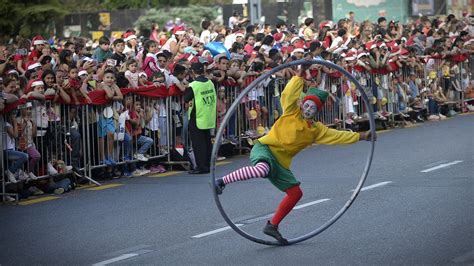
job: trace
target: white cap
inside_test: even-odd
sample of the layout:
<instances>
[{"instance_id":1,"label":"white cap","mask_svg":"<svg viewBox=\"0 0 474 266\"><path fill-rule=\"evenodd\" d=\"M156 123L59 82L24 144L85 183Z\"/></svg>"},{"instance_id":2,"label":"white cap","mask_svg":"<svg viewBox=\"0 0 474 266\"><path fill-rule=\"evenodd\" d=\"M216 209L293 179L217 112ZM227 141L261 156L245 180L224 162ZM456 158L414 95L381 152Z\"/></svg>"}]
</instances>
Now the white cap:
<instances>
[{"instance_id":1,"label":"white cap","mask_svg":"<svg viewBox=\"0 0 474 266\"><path fill-rule=\"evenodd\" d=\"M133 39L137 39L137 36L133 34L129 36L124 39L125 42L127 42Z\"/></svg>"},{"instance_id":2,"label":"white cap","mask_svg":"<svg viewBox=\"0 0 474 266\"><path fill-rule=\"evenodd\" d=\"M34 87L40 86L44 86L44 85L43 81L39 80L38 81L34 81L31 85L32 89Z\"/></svg>"},{"instance_id":3,"label":"white cap","mask_svg":"<svg viewBox=\"0 0 474 266\"><path fill-rule=\"evenodd\" d=\"M46 41L44 40L35 40L34 42L33 40L33 45L41 45L46 43Z\"/></svg>"},{"instance_id":4,"label":"white cap","mask_svg":"<svg viewBox=\"0 0 474 266\"><path fill-rule=\"evenodd\" d=\"M299 52L304 53L304 49L300 48L296 48L298 49L293 50L292 54Z\"/></svg>"},{"instance_id":5,"label":"white cap","mask_svg":"<svg viewBox=\"0 0 474 266\"><path fill-rule=\"evenodd\" d=\"M298 40L301 38L299 37L296 37L292 38L290 43L294 43L293 42Z\"/></svg>"},{"instance_id":6,"label":"white cap","mask_svg":"<svg viewBox=\"0 0 474 266\"><path fill-rule=\"evenodd\" d=\"M39 63L34 63L30 65L27 67L27 70L31 70L38 67L41 67L41 64Z\"/></svg>"},{"instance_id":7,"label":"white cap","mask_svg":"<svg viewBox=\"0 0 474 266\"><path fill-rule=\"evenodd\" d=\"M89 73L85 70L82 70L78 72L78 76L86 75Z\"/></svg>"}]
</instances>

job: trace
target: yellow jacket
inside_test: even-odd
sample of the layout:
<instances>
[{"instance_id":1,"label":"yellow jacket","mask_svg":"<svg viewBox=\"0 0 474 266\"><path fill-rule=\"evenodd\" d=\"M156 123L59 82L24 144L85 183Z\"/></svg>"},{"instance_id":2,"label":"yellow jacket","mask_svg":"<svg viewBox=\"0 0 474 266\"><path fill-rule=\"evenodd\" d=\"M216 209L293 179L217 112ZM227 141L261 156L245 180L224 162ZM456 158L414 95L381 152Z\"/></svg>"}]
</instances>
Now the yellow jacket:
<instances>
[{"instance_id":1,"label":"yellow jacket","mask_svg":"<svg viewBox=\"0 0 474 266\"><path fill-rule=\"evenodd\" d=\"M296 154L308 146L314 143L325 144L350 144L359 141L359 134L354 132L344 131L340 131L329 128L319 122L315 122L310 126L302 116L302 112L297 102L303 89L304 81L302 77L296 76L289 81L281 95L281 103L283 111L283 115L277 120L267 135L260 138L259 142L263 144L268 145L273 154L282 166L289 169L293 158Z\"/></svg>"}]
</instances>

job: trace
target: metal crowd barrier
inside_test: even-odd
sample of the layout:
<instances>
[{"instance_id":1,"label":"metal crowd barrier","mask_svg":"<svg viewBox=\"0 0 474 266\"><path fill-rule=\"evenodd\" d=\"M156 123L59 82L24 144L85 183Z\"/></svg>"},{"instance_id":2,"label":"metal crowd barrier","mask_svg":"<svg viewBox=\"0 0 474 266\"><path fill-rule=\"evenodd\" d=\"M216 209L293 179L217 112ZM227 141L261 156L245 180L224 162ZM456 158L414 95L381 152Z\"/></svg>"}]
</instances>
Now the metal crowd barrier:
<instances>
[{"instance_id":1,"label":"metal crowd barrier","mask_svg":"<svg viewBox=\"0 0 474 266\"><path fill-rule=\"evenodd\" d=\"M18 156L5 150L8 141L6 125L13 117L20 123L26 125L25 121L33 121L35 125L19 127L21 134L15 139L16 151L28 156L27 161L20 166L18 171L14 173L18 180L23 180L31 173L39 179L45 179L73 172L79 178L84 178L93 183L101 185L94 177L101 171L107 172L117 169L123 173L132 171L142 165L163 162L170 164L176 163L171 151L182 149L183 154L188 153L192 158L192 152L187 128L188 122L187 111L188 107L181 95L163 98L151 98L130 94L122 100L98 106L88 105L63 105L49 101L32 101L19 107L16 111L0 116L1 134L0 143L4 149L1 155L1 168L2 174L11 167ZM383 75L364 72L353 72L371 100L375 110L389 113L388 122L395 122L402 115L406 116L413 108L414 101L410 96L410 80L417 86L421 107L427 109L431 90L441 87L447 96L452 108L462 108L465 98L463 92L470 80L470 69L467 63L448 64L444 60L433 59L419 71L403 68L396 72ZM246 139L253 139L265 134L282 114L280 96L288 80L276 78L270 78L248 94L240 104L224 132L224 143L233 143L238 150L245 150L243 143ZM367 110L354 86L341 77L323 74L319 87L329 92L330 96L318 118L322 122L329 126L345 128L353 122L364 121L367 117ZM218 124L229 107L243 89L238 85L226 83L216 86L218 98ZM6 194L18 198L18 193L9 193L16 184L12 184L4 173L0 190L4 202ZM139 122L131 127L126 121L131 115L133 110L140 114ZM245 84L249 84L256 77L250 77ZM144 152L143 145L148 146Z\"/></svg>"}]
</instances>

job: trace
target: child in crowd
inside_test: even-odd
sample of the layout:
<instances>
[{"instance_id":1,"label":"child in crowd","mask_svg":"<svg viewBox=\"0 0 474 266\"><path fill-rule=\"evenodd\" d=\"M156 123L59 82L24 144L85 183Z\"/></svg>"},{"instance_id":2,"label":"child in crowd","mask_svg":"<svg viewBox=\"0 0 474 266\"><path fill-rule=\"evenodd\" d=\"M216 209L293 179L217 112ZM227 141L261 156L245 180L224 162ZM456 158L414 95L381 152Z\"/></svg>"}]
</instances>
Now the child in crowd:
<instances>
[{"instance_id":1,"label":"child in crowd","mask_svg":"<svg viewBox=\"0 0 474 266\"><path fill-rule=\"evenodd\" d=\"M145 155L149 149L153 144L153 139L142 135L142 121L144 125L145 114L143 108L142 110L140 101L133 102L133 94L128 94L125 98L124 104L127 112L128 112L129 118L126 122L125 126L124 149L124 156L128 158L130 157L132 152L133 142L135 142L137 146L137 153L134 154L134 158L140 161L148 161L148 159ZM138 176L143 175L149 173L149 170L141 169L137 169L131 174L134 176ZM132 164L132 168L134 167Z\"/></svg>"},{"instance_id":2,"label":"child in crowd","mask_svg":"<svg viewBox=\"0 0 474 266\"><path fill-rule=\"evenodd\" d=\"M63 87L66 91L71 97L71 99L74 104L79 104L78 97L81 97L81 93L80 91L81 85L81 81L78 75L79 71L76 65L71 65L69 69L69 70L68 74L63 83Z\"/></svg>"},{"instance_id":3,"label":"child in crowd","mask_svg":"<svg viewBox=\"0 0 474 266\"><path fill-rule=\"evenodd\" d=\"M154 144L151 151L155 155L160 155L159 138L160 140L159 117L159 109L160 107L156 99L146 102L148 103L145 107L145 136L150 137L153 141ZM149 170L152 172L157 172L162 173L166 172L165 168L159 164L152 164Z\"/></svg>"},{"instance_id":4,"label":"child in crowd","mask_svg":"<svg viewBox=\"0 0 474 266\"><path fill-rule=\"evenodd\" d=\"M148 77L146 73L144 72L140 72L139 75L138 84L139 86L143 86L152 85L152 84L153 83L148 81Z\"/></svg>"},{"instance_id":5,"label":"child in crowd","mask_svg":"<svg viewBox=\"0 0 474 266\"><path fill-rule=\"evenodd\" d=\"M46 43L40 35L36 35L32 40L33 52L32 50L28 57L28 62L38 62L41 55L42 54L43 46Z\"/></svg>"},{"instance_id":6,"label":"child in crowd","mask_svg":"<svg viewBox=\"0 0 474 266\"><path fill-rule=\"evenodd\" d=\"M7 121L5 121L4 132L2 137L4 140L3 145L4 155L8 162L11 161L5 171L5 175L10 183L17 183L20 178L20 169L23 165L28 159L28 154L16 150L15 139L19 138L18 137L18 130L19 128L17 124L16 111L13 111L8 114ZM21 176L21 180L25 177Z\"/></svg>"},{"instance_id":7,"label":"child in crowd","mask_svg":"<svg viewBox=\"0 0 474 266\"><path fill-rule=\"evenodd\" d=\"M222 122L225 115L227 111L227 101L225 93L225 88L224 86L220 86L218 90L217 109L217 120L216 131L220 126L221 122Z\"/></svg>"},{"instance_id":8,"label":"child in crowd","mask_svg":"<svg viewBox=\"0 0 474 266\"><path fill-rule=\"evenodd\" d=\"M34 180L37 179L36 175L34 174L35 168L37 164L41 158L41 155L36 148L33 138L36 137L36 125L32 118L32 114L31 105L26 104L26 108L21 109L21 116L18 120L18 136L19 134L18 143L18 149L23 152L27 153L29 157L28 169L29 177Z\"/></svg>"},{"instance_id":9,"label":"child in crowd","mask_svg":"<svg viewBox=\"0 0 474 266\"><path fill-rule=\"evenodd\" d=\"M128 59L125 64L127 69L125 72L125 76L126 78L129 82L129 87L134 88L138 88L139 84L139 80L138 63L135 59Z\"/></svg>"},{"instance_id":10,"label":"child in crowd","mask_svg":"<svg viewBox=\"0 0 474 266\"><path fill-rule=\"evenodd\" d=\"M167 153L168 136L167 132L168 132L167 124L168 125L167 119L166 100L165 98L160 98L157 103L152 107L157 108L159 133L158 139L159 151L161 155ZM151 78L154 85L159 86L167 86L167 82L165 74L162 72L155 72Z\"/></svg>"},{"instance_id":11,"label":"child in crowd","mask_svg":"<svg viewBox=\"0 0 474 266\"><path fill-rule=\"evenodd\" d=\"M158 43L152 40L147 40L149 41L146 41L143 47L143 57L142 70L146 73L148 77L151 77L154 71L155 72L160 71L158 65L156 54L158 51Z\"/></svg>"},{"instance_id":12,"label":"child in crowd","mask_svg":"<svg viewBox=\"0 0 474 266\"><path fill-rule=\"evenodd\" d=\"M115 127L113 119L113 111L110 104L104 108L103 113L99 117L98 126L99 148L99 155L104 164L113 165L117 162L112 158L113 152L113 147ZM103 78L103 82L99 84L98 89L103 91L104 89L107 100L112 101L120 101L123 99L123 95L118 87L115 83L115 73L111 70L105 70ZM107 155L104 154L104 137L107 137Z\"/></svg>"},{"instance_id":13,"label":"child in crowd","mask_svg":"<svg viewBox=\"0 0 474 266\"><path fill-rule=\"evenodd\" d=\"M127 56L123 53L125 48L125 42L123 39L119 38L114 41L112 45L113 47L114 52L112 56L109 58L115 60L115 67L119 68L122 64L126 62L126 60Z\"/></svg>"},{"instance_id":14,"label":"child in crowd","mask_svg":"<svg viewBox=\"0 0 474 266\"><path fill-rule=\"evenodd\" d=\"M99 64L105 62L105 60L113 56L111 49L110 48L110 41L107 37L103 36L99 38L99 46L94 52L93 57Z\"/></svg>"}]
</instances>

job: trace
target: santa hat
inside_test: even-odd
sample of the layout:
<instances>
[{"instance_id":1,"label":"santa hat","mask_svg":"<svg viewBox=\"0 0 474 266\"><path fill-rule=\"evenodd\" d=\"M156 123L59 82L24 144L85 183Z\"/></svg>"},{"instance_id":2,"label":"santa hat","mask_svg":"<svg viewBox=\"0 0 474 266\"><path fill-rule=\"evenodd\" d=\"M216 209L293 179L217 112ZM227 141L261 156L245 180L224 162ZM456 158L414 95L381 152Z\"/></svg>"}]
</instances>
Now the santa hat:
<instances>
[{"instance_id":1,"label":"santa hat","mask_svg":"<svg viewBox=\"0 0 474 266\"><path fill-rule=\"evenodd\" d=\"M44 86L44 82L41 80L36 80L31 83L31 88L34 88L40 86Z\"/></svg>"},{"instance_id":2,"label":"santa hat","mask_svg":"<svg viewBox=\"0 0 474 266\"><path fill-rule=\"evenodd\" d=\"M326 101L328 97L329 93L325 91L315 88L309 88L307 92L306 91L306 95L303 100L303 103L307 101L308 100L310 100L314 101L317 105L319 110L323 109L323 105Z\"/></svg>"},{"instance_id":3,"label":"santa hat","mask_svg":"<svg viewBox=\"0 0 474 266\"><path fill-rule=\"evenodd\" d=\"M375 42L376 41L370 41L366 43L366 49L369 51L372 49L376 48L377 46Z\"/></svg>"},{"instance_id":4,"label":"santa hat","mask_svg":"<svg viewBox=\"0 0 474 266\"><path fill-rule=\"evenodd\" d=\"M349 61L357 59L357 57L355 53L351 51L350 51L345 54L346 55L342 57L345 57L344 60Z\"/></svg>"},{"instance_id":5,"label":"santa hat","mask_svg":"<svg viewBox=\"0 0 474 266\"><path fill-rule=\"evenodd\" d=\"M472 38L467 41L465 41L463 45L465 45L463 46L469 45L474 42L474 38Z\"/></svg>"},{"instance_id":6,"label":"santa hat","mask_svg":"<svg viewBox=\"0 0 474 266\"><path fill-rule=\"evenodd\" d=\"M319 27L321 30L325 27L327 27L332 28L333 24L332 21L324 21L320 23L319 26Z\"/></svg>"},{"instance_id":7,"label":"santa hat","mask_svg":"<svg viewBox=\"0 0 474 266\"><path fill-rule=\"evenodd\" d=\"M125 42L127 42L133 39L137 39L137 36L132 32L126 32L123 36Z\"/></svg>"},{"instance_id":8,"label":"santa hat","mask_svg":"<svg viewBox=\"0 0 474 266\"><path fill-rule=\"evenodd\" d=\"M89 73L85 70L81 70L78 72L78 76L86 75Z\"/></svg>"},{"instance_id":9,"label":"santa hat","mask_svg":"<svg viewBox=\"0 0 474 266\"><path fill-rule=\"evenodd\" d=\"M32 41L32 45L41 45L46 43L42 37L43 36L38 35L34 37L33 37Z\"/></svg>"},{"instance_id":10,"label":"santa hat","mask_svg":"<svg viewBox=\"0 0 474 266\"><path fill-rule=\"evenodd\" d=\"M30 92L35 88L33 87L44 86L44 84L42 80L40 79L36 79L34 80L29 80L27 84L26 88L24 92L26 94Z\"/></svg>"},{"instance_id":11,"label":"santa hat","mask_svg":"<svg viewBox=\"0 0 474 266\"><path fill-rule=\"evenodd\" d=\"M139 75L139 77L143 77L148 78L147 74L145 73L147 72L140 72Z\"/></svg>"},{"instance_id":12,"label":"santa hat","mask_svg":"<svg viewBox=\"0 0 474 266\"><path fill-rule=\"evenodd\" d=\"M8 73L5 74L9 75L11 74L18 75L19 75L18 71L14 69L12 69L6 72Z\"/></svg>"},{"instance_id":13,"label":"santa hat","mask_svg":"<svg viewBox=\"0 0 474 266\"><path fill-rule=\"evenodd\" d=\"M361 54L360 52L357 56L358 60L359 59L364 56L368 56L370 54L363 52Z\"/></svg>"},{"instance_id":14,"label":"santa hat","mask_svg":"<svg viewBox=\"0 0 474 266\"><path fill-rule=\"evenodd\" d=\"M32 70L36 68L41 67L41 64L37 62L30 62L28 66L27 65L27 70Z\"/></svg>"},{"instance_id":15,"label":"santa hat","mask_svg":"<svg viewBox=\"0 0 474 266\"><path fill-rule=\"evenodd\" d=\"M185 34L185 30L184 26L175 26L173 30L173 34L176 35L178 35Z\"/></svg>"},{"instance_id":16,"label":"santa hat","mask_svg":"<svg viewBox=\"0 0 474 266\"><path fill-rule=\"evenodd\" d=\"M276 42L280 42L284 40L286 36L285 35L284 33L280 32L273 35L273 36Z\"/></svg>"},{"instance_id":17,"label":"santa hat","mask_svg":"<svg viewBox=\"0 0 474 266\"><path fill-rule=\"evenodd\" d=\"M292 55L293 55L298 52L303 53L305 52L304 49L300 48L296 48L296 50L295 48L291 54Z\"/></svg>"},{"instance_id":18,"label":"santa hat","mask_svg":"<svg viewBox=\"0 0 474 266\"><path fill-rule=\"evenodd\" d=\"M299 37L294 37L292 38L290 43L294 43L293 42L301 40L301 38Z\"/></svg>"}]
</instances>

